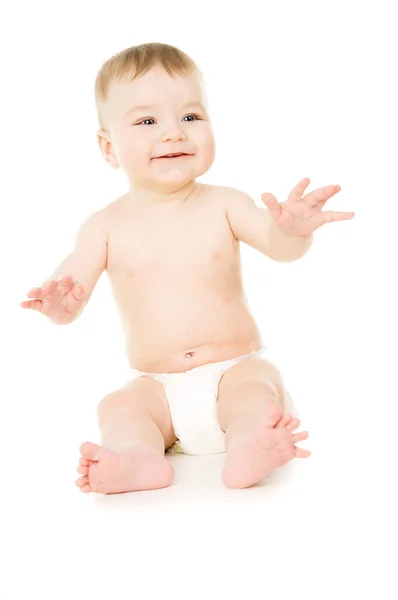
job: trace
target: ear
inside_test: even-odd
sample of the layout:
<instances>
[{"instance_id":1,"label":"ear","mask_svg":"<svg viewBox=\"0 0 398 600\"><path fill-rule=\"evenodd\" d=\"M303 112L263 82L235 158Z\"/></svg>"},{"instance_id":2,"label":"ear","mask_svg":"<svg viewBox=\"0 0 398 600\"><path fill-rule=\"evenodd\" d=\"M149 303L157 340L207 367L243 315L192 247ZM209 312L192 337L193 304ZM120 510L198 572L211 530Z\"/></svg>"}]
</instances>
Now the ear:
<instances>
[{"instance_id":1,"label":"ear","mask_svg":"<svg viewBox=\"0 0 398 600\"><path fill-rule=\"evenodd\" d=\"M97 139L101 152L105 159L111 167L117 169L119 165L118 161L113 151L113 147L108 132L102 129L97 132Z\"/></svg>"}]
</instances>

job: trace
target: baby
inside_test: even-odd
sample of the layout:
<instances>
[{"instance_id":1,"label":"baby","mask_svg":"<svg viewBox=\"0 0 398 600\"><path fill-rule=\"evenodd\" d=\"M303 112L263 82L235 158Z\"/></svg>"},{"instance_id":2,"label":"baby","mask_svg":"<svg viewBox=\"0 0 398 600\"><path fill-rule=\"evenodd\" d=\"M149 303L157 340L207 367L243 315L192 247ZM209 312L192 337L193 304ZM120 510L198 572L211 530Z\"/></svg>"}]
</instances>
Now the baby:
<instances>
[{"instance_id":1,"label":"baby","mask_svg":"<svg viewBox=\"0 0 398 600\"><path fill-rule=\"evenodd\" d=\"M161 488L173 483L174 470L164 450L198 454L226 452L222 480L231 489L251 486L292 459L308 457L311 453L295 445L308 437L308 432L294 433L299 425L278 369L265 359L260 332L249 310L242 284L239 245L242 241L275 261L288 262L301 258L311 246L315 229L328 222L351 219L355 213L321 212L324 205L341 187L333 184L303 195L310 182L304 178L281 205L271 193L261 197L268 210L258 207L247 194L235 188L198 183L196 179L209 170L215 158L215 144L201 72L185 53L170 45L153 43L129 48L110 58L101 68L96 79L95 92L100 128L97 135L101 152L111 168L121 167L128 179L128 192L87 218L78 231L75 248L41 287L31 289L21 306L41 312L58 325L73 322L87 304L102 272L106 269L125 332L131 379L121 388L106 395L97 407L102 446L89 442L82 443L76 484L82 492L116 493Z\"/></svg>"}]
</instances>

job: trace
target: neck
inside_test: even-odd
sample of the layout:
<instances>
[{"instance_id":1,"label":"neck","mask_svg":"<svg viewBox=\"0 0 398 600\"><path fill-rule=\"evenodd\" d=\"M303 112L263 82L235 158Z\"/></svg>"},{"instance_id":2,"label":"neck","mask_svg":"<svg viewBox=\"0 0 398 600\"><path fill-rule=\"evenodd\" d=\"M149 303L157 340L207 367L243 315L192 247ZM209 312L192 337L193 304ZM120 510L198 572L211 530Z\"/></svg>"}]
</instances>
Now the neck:
<instances>
[{"instance_id":1,"label":"neck","mask_svg":"<svg viewBox=\"0 0 398 600\"><path fill-rule=\"evenodd\" d=\"M197 182L194 180L180 187L166 191L162 190L158 190L137 184L130 184L129 196L134 202L147 205L171 205L175 206L184 204L187 199L191 196L197 186Z\"/></svg>"}]
</instances>

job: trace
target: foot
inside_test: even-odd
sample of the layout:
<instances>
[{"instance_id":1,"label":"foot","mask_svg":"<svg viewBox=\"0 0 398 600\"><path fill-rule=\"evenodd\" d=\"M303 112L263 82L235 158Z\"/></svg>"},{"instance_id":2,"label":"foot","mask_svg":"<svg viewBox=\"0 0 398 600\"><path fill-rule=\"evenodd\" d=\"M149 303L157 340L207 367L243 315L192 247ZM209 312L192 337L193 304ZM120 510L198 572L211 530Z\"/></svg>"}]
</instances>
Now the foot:
<instances>
[{"instance_id":1,"label":"foot","mask_svg":"<svg viewBox=\"0 0 398 600\"><path fill-rule=\"evenodd\" d=\"M141 445L122 453L115 452L90 442L84 442L80 448L81 456L79 466L77 470L82 476L76 480L76 484L83 493L94 492L109 494L162 488L170 485L174 477L174 470L171 464L157 451L150 447Z\"/></svg>"},{"instance_id":2,"label":"foot","mask_svg":"<svg viewBox=\"0 0 398 600\"><path fill-rule=\"evenodd\" d=\"M286 413L276 404L271 404L266 407L261 422L256 424L252 431L235 437L229 441L226 456L225 467L223 473L223 482L230 488L243 488L248 487L258 482L276 468L285 464L295 457L304 458L311 455L309 451L295 447L295 443L307 439L309 432L292 433L299 425L299 420Z\"/></svg>"}]
</instances>

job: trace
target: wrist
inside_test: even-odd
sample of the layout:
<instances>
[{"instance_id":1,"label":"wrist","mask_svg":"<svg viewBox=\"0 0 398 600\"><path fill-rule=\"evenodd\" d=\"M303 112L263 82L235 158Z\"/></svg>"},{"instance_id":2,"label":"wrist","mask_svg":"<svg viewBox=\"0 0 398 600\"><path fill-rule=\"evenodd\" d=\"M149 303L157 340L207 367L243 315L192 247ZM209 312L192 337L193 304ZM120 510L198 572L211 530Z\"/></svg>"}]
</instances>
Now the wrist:
<instances>
[{"instance_id":1,"label":"wrist","mask_svg":"<svg viewBox=\"0 0 398 600\"><path fill-rule=\"evenodd\" d=\"M302 257L308 250L312 244L313 240L313 233L302 236L290 236L283 233L274 222L270 229L270 245L271 253L274 259L283 262L290 262Z\"/></svg>"}]
</instances>

